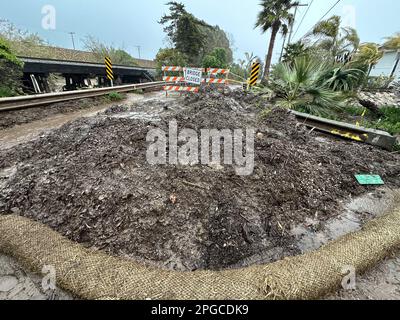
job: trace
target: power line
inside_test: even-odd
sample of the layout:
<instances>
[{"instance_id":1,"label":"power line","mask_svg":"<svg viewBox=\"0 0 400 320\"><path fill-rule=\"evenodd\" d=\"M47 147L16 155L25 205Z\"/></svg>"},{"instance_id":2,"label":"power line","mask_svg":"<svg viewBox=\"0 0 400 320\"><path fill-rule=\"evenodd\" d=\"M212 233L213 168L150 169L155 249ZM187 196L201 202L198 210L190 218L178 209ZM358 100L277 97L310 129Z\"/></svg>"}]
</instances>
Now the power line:
<instances>
[{"instance_id":1,"label":"power line","mask_svg":"<svg viewBox=\"0 0 400 320\"><path fill-rule=\"evenodd\" d=\"M311 2L309 6L308 6L306 11L301 20L293 36L294 39L297 34L308 13L310 9L313 4L314 0L311 0Z\"/></svg>"},{"instance_id":2,"label":"power line","mask_svg":"<svg viewBox=\"0 0 400 320\"><path fill-rule=\"evenodd\" d=\"M291 41L293 34L293 29L295 22L297 14L298 8L298 7L302 7L307 6L308 8L308 4L303 4L297 3L295 6L295 10L293 18L293 22L291 23L289 36L288 43L289 45L291 42Z\"/></svg>"},{"instance_id":3,"label":"power line","mask_svg":"<svg viewBox=\"0 0 400 320\"><path fill-rule=\"evenodd\" d=\"M298 12L298 7L301 7L308 6L308 4L302 4L298 3L294 5L295 9L295 10L292 23L290 25L289 38L288 35L289 34L285 34L280 55L279 61L281 61L283 56L284 50L286 43L287 37L288 39L288 45L289 45L292 39L294 29L293 31L293 28L296 20L297 10Z\"/></svg>"},{"instance_id":4,"label":"power line","mask_svg":"<svg viewBox=\"0 0 400 320\"><path fill-rule=\"evenodd\" d=\"M337 0L337 1L322 17L317 21L318 22L314 24L310 30L308 30L304 36L299 39L301 40L306 37L309 32L313 30L316 25L320 22L335 8L342 0Z\"/></svg>"}]
</instances>

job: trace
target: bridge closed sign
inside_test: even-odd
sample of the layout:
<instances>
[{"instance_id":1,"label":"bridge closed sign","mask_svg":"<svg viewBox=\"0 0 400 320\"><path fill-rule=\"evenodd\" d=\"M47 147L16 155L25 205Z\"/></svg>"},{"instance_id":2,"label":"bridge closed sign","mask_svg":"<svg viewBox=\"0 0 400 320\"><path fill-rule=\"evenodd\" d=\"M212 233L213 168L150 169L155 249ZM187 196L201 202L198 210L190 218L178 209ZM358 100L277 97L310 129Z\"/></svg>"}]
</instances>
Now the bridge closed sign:
<instances>
[{"instance_id":1,"label":"bridge closed sign","mask_svg":"<svg viewBox=\"0 0 400 320\"><path fill-rule=\"evenodd\" d=\"M196 84L200 85L202 81L202 71L198 69L185 68L184 73L185 82L189 83Z\"/></svg>"}]
</instances>

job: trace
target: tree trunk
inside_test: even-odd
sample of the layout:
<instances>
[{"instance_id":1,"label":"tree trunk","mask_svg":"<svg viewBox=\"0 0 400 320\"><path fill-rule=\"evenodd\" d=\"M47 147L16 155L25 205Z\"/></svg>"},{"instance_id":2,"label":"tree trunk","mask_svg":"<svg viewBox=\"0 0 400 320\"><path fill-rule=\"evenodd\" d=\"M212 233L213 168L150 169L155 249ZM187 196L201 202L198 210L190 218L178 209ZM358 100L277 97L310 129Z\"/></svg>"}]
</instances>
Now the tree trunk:
<instances>
[{"instance_id":1,"label":"tree trunk","mask_svg":"<svg viewBox=\"0 0 400 320\"><path fill-rule=\"evenodd\" d=\"M266 61L264 71L264 78L268 80L272 61L273 53L274 48L277 34L279 30L279 27L277 26L273 26L271 33L271 37L269 46L268 53L266 57Z\"/></svg>"}]
</instances>

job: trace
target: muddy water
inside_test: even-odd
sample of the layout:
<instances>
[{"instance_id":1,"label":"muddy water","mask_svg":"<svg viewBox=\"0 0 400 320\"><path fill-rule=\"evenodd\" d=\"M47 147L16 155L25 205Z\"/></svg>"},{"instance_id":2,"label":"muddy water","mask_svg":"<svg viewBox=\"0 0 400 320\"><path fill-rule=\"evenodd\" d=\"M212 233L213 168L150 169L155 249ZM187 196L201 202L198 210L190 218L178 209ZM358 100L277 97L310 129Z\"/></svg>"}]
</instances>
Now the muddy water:
<instances>
[{"instance_id":1,"label":"muddy water","mask_svg":"<svg viewBox=\"0 0 400 320\"><path fill-rule=\"evenodd\" d=\"M329 220L321 226L317 220L308 220L306 224L297 226L292 229L292 233L297 239L297 245L303 253L317 249L331 241L352 232L360 230L365 222L373 219L391 211L396 207L400 206L400 190L394 190L387 188L381 188L372 193L369 193L343 204L343 212L338 216Z\"/></svg>"},{"instance_id":2,"label":"muddy water","mask_svg":"<svg viewBox=\"0 0 400 320\"><path fill-rule=\"evenodd\" d=\"M139 94L128 94L126 100L122 101L122 102L106 104L87 109L65 114L59 114L43 119L25 124L12 127L4 130L0 130L0 149L3 150L11 148L19 144L36 139L39 136L51 130L59 127L71 121L84 117L90 117L95 115L99 112L101 112L113 105L120 104L129 105L133 103L150 99L158 99L164 97L163 92L151 92L153 93Z\"/></svg>"},{"instance_id":3,"label":"muddy water","mask_svg":"<svg viewBox=\"0 0 400 320\"><path fill-rule=\"evenodd\" d=\"M375 191L353 199L347 202L342 203L342 213L338 216L334 217L323 223L316 219L309 219L303 224L297 225L291 229L291 233L296 239L296 247L303 253L319 249L320 247L349 233L360 230L366 222L390 212L395 208L400 206L400 189L395 190L383 187ZM266 264L271 262L271 257L278 256L283 253L282 248L275 247L266 251L261 252L238 263L232 268L239 268L257 264Z\"/></svg>"}]
</instances>

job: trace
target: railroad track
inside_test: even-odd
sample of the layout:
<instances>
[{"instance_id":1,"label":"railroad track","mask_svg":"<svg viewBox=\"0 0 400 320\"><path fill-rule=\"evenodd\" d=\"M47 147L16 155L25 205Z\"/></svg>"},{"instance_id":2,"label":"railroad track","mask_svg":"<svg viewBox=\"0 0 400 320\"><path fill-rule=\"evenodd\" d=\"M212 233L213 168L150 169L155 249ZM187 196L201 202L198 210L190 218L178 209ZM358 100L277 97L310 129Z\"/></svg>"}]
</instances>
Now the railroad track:
<instances>
[{"instance_id":1,"label":"railroad track","mask_svg":"<svg viewBox=\"0 0 400 320\"><path fill-rule=\"evenodd\" d=\"M160 81L158 82L154 82L135 84L103 88L72 91L57 93L42 94L34 95L5 98L0 98L0 112L24 109L40 106L61 102L105 95L114 92L118 92L120 93L132 91L138 89L145 89L156 88L171 84L170 82Z\"/></svg>"}]
</instances>

